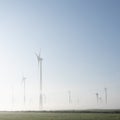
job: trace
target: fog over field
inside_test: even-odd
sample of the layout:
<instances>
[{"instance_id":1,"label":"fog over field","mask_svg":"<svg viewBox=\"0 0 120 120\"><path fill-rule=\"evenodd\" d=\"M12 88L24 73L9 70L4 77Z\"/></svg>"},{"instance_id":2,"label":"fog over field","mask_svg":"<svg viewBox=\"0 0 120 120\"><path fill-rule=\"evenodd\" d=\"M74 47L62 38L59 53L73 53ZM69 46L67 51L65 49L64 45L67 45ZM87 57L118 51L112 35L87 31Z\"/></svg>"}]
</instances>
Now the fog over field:
<instances>
[{"instance_id":1,"label":"fog over field","mask_svg":"<svg viewBox=\"0 0 120 120\"><path fill-rule=\"evenodd\" d=\"M57 110L68 110L91 109L120 109L120 33L120 0L0 0L0 110L4 111L7 110Z\"/></svg>"}]
</instances>

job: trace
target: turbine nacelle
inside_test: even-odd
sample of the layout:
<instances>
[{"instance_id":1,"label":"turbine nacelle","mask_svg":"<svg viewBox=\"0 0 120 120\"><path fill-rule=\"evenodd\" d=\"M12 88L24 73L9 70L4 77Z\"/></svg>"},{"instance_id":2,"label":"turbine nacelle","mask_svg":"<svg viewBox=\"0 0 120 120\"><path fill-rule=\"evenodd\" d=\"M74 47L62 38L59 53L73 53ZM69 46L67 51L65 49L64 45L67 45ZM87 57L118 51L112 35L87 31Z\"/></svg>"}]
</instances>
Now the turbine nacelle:
<instances>
[{"instance_id":1,"label":"turbine nacelle","mask_svg":"<svg viewBox=\"0 0 120 120\"><path fill-rule=\"evenodd\" d=\"M25 81L27 78L23 76L22 79L22 83L25 82Z\"/></svg>"},{"instance_id":2,"label":"turbine nacelle","mask_svg":"<svg viewBox=\"0 0 120 120\"><path fill-rule=\"evenodd\" d=\"M97 98L99 95L97 92L96 94Z\"/></svg>"},{"instance_id":3,"label":"turbine nacelle","mask_svg":"<svg viewBox=\"0 0 120 120\"><path fill-rule=\"evenodd\" d=\"M40 55L40 52L39 54L35 54L37 58L38 64L43 60Z\"/></svg>"},{"instance_id":4,"label":"turbine nacelle","mask_svg":"<svg viewBox=\"0 0 120 120\"><path fill-rule=\"evenodd\" d=\"M23 76L22 81L23 79L23 81L27 79L27 78Z\"/></svg>"}]
</instances>

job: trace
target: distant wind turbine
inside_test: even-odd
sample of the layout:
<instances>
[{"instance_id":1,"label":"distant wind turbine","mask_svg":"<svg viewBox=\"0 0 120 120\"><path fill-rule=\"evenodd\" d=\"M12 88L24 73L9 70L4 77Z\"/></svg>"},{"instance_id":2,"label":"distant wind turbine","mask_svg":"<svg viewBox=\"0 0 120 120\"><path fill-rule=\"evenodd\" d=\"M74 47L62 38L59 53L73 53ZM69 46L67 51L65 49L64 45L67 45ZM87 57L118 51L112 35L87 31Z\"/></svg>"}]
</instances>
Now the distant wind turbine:
<instances>
[{"instance_id":1,"label":"distant wind turbine","mask_svg":"<svg viewBox=\"0 0 120 120\"><path fill-rule=\"evenodd\" d=\"M77 103L79 106L80 101L79 100L79 96L77 99Z\"/></svg>"},{"instance_id":2,"label":"distant wind turbine","mask_svg":"<svg viewBox=\"0 0 120 120\"><path fill-rule=\"evenodd\" d=\"M12 86L12 109L13 111L14 103L14 90Z\"/></svg>"},{"instance_id":3,"label":"distant wind turbine","mask_svg":"<svg viewBox=\"0 0 120 120\"><path fill-rule=\"evenodd\" d=\"M26 102L26 77L23 76L22 81L24 85L24 106Z\"/></svg>"},{"instance_id":4,"label":"distant wind turbine","mask_svg":"<svg viewBox=\"0 0 120 120\"><path fill-rule=\"evenodd\" d=\"M102 103L102 97L101 96L99 97L100 103Z\"/></svg>"},{"instance_id":5,"label":"distant wind turbine","mask_svg":"<svg viewBox=\"0 0 120 120\"><path fill-rule=\"evenodd\" d=\"M47 98L45 94L43 94L43 100L45 104L47 102Z\"/></svg>"},{"instance_id":6,"label":"distant wind turbine","mask_svg":"<svg viewBox=\"0 0 120 120\"><path fill-rule=\"evenodd\" d=\"M107 105L107 88L104 88L105 92L105 101Z\"/></svg>"},{"instance_id":7,"label":"distant wind turbine","mask_svg":"<svg viewBox=\"0 0 120 120\"><path fill-rule=\"evenodd\" d=\"M43 105L43 101L42 90L42 62L43 58L42 60L40 53L38 54L36 54L37 60L38 62L38 66L40 74L39 76L40 82L40 91L39 102L39 106L42 110Z\"/></svg>"},{"instance_id":8,"label":"distant wind turbine","mask_svg":"<svg viewBox=\"0 0 120 120\"><path fill-rule=\"evenodd\" d=\"M99 95L100 94L96 93L97 103L99 102Z\"/></svg>"},{"instance_id":9,"label":"distant wind turbine","mask_svg":"<svg viewBox=\"0 0 120 120\"><path fill-rule=\"evenodd\" d=\"M68 95L69 103L70 105L72 103L71 96L71 91L68 91Z\"/></svg>"}]
</instances>

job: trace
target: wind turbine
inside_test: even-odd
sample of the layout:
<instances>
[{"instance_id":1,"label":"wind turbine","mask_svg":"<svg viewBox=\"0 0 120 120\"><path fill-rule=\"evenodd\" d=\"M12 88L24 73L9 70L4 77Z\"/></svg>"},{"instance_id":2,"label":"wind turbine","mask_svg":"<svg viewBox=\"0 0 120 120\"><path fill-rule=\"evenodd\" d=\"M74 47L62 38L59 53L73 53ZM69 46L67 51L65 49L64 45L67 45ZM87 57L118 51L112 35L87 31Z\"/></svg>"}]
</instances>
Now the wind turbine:
<instances>
[{"instance_id":1,"label":"wind turbine","mask_svg":"<svg viewBox=\"0 0 120 120\"><path fill-rule=\"evenodd\" d=\"M72 103L71 96L71 91L68 91L68 95L69 103L70 105Z\"/></svg>"},{"instance_id":2,"label":"wind turbine","mask_svg":"<svg viewBox=\"0 0 120 120\"><path fill-rule=\"evenodd\" d=\"M107 105L107 88L104 88L105 92L105 101Z\"/></svg>"},{"instance_id":3,"label":"wind turbine","mask_svg":"<svg viewBox=\"0 0 120 120\"><path fill-rule=\"evenodd\" d=\"M78 96L77 101L78 106L80 102L79 97Z\"/></svg>"},{"instance_id":4,"label":"wind turbine","mask_svg":"<svg viewBox=\"0 0 120 120\"><path fill-rule=\"evenodd\" d=\"M100 103L102 103L102 97L101 96L99 97Z\"/></svg>"},{"instance_id":5,"label":"wind turbine","mask_svg":"<svg viewBox=\"0 0 120 120\"><path fill-rule=\"evenodd\" d=\"M47 100L47 98L45 94L42 94L44 103L46 104Z\"/></svg>"},{"instance_id":6,"label":"wind turbine","mask_svg":"<svg viewBox=\"0 0 120 120\"><path fill-rule=\"evenodd\" d=\"M12 109L13 111L14 103L14 88L12 86Z\"/></svg>"},{"instance_id":7,"label":"wind turbine","mask_svg":"<svg viewBox=\"0 0 120 120\"><path fill-rule=\"evenodd\" d=\"M99 95L100 94L96 93L97 103L99 102Z\"/></svg>"},{"instance_id":8,"label":"wind turbine","mask_svg":"<svg viewBox=\"0 0 120 120\"><path fill-rule=\"evenodd\" d=\"M40 73L39 77L40 81L40 89L39 102L39 106L42 110L43 105L43 101L42 90L42 62L43 58L42 60L41 55L40 53L38 54L36 54L37 59L38 63L38 68Z\"/></svg>"},{"instance_id":9,"label":"wind turbine","mask_svg":"<svg viewBox=\"0 0 120 120\"><path fill-rule=\"evenodd\" d=\"M22 81L24 85L24 104L25 106L26 98L26 77L23 76Z\"/></svg>"}]
</instances>

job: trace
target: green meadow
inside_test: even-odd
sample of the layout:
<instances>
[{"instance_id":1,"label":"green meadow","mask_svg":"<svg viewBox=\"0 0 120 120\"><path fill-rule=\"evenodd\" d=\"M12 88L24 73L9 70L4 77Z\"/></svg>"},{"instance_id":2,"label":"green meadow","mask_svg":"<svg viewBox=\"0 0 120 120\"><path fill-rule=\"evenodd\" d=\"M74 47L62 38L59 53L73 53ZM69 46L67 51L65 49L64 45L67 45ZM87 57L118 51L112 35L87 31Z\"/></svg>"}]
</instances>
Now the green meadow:
<instances>
[{"instance_id":1,"label":"green meadow","mask_svg":"<svg viewBox=\"0 0 120 120\"><path fill-rule=\"evenodd\" d=\"M120 115L119 113L115 114L117 113L64 113L48 112L1 112L0 115L0 120L120 120Z\"/></svg>"}]
</instances>

